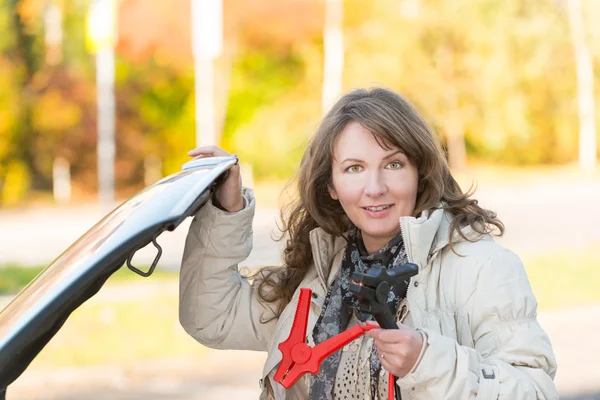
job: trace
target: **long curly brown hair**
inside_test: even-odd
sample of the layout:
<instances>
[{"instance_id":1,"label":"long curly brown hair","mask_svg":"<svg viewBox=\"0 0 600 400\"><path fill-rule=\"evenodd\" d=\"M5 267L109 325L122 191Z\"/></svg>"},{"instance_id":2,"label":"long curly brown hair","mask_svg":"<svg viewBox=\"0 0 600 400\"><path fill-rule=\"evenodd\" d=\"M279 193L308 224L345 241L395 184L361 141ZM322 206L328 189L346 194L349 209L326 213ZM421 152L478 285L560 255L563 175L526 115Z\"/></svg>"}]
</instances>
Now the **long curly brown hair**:
<instances>
[{"instance_id":1,"label":"long curly brown hair","mask_svg":"<svg viewBox=\"0 0 600 400\"><path fill-rule=\"evenodd\" d=\"M282 222L282 239L286 237L286 246L283 253L283 266L264 268L256 274L260 300L274 306L274 311L277 316L290 301L295 291L313 263L309 235L312 230L319 227L331 235L344 236L348 230L350 222L338 201L331 198L327 187L332 181L332 167L334 148L337 139L349 122L356 121L366 128L383 148L396 147L401 148L418 171L419 177L416 205L413 216L418 216L422 211L433 209L441 205L454 216L450 229L450 247L454 231L465 237L459 228L469 226L481 234L492 233L497 229L500 236L504 233L504 226L495 213L479 206L477 200L470 198L473 193L472 189L463 193L450 171L445 155L437 136L415 109L407 100L392 91L381 88L355 90L344 95L325 116L302 157L297 180L297 197L281 211Z\"/></svg>"}]
</instances>

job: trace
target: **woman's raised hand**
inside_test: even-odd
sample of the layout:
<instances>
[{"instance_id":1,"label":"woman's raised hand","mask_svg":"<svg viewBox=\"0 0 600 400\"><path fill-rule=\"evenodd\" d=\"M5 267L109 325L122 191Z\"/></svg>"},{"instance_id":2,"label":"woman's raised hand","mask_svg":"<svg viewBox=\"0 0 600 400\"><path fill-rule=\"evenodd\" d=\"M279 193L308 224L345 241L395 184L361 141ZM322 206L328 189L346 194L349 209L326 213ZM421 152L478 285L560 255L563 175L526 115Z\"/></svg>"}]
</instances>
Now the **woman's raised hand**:
<instances>
[{"instance_id":1,"label":"woman's raised hand","mask_svg":"<svg viewBox=\"0 0 600 400\"><path fill-rule=\"evenodd\" d=\"M244 206L242 191L242 183L239 164L236 164L229 169L223 182L216 188L213 199L217 206L229 212L236 212L242 210ZM202 146L194 149L188 152L188 156L194 157L196 159L200 158L219 157L229 157L233 155L218 147L214 145L210 146Z\"/></svg>"}]
</instances>

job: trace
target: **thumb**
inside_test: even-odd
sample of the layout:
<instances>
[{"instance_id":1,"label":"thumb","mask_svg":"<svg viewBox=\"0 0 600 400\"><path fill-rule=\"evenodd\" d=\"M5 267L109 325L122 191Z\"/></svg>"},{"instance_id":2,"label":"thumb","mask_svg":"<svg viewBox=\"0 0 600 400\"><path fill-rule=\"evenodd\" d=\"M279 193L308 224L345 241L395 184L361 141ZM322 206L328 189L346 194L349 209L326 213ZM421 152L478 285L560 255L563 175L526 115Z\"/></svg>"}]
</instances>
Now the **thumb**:
<instances>
[{"instance_id":1,"label":"thumb","mask_svg":"<svg viewBox=\"0 0 600 400\"><path fill-rule=\"evenodd\" d=\"M228 177L232 176L233 177L237 179L240 175L240 168L239 164L235 164L237 165L233 165L228 171Z\"/></svg>"}]
</instances>

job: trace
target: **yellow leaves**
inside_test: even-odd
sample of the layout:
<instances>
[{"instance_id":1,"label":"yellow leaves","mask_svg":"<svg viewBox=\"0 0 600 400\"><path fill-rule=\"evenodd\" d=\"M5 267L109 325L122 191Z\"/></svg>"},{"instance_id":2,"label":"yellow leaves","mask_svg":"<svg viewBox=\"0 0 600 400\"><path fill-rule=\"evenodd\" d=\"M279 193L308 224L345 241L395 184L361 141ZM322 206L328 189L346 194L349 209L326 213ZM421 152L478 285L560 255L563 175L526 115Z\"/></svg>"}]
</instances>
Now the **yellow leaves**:
<instances>
[{"instance_id":1,"label":"yellow leaves","mask_svg":"<svg viewBox=\"0 0 600 400\"><path fill-rule=\"evenodd\" d=\"M8 163L5 173L5 178L3 187L0 193L0 203L6 206L14 205L17 204L23 200L27 194L29 187L31 178L28 170L25 164L20 161L13 161Z\"/></svg>"},{"instance_id":2,"label":"yellow leaves","mask_svg":"<svg viewBox=\"0 0 600 400\"><path fill-rule=\"evenodd\" d=\"M192 159L187 156L187 152L195 147L195 139L194 102L191 96L184 105L184 109L179 117L170 128L166 129L161 135L161 140L155 143L156 149L149 149L149 153L153 150L163 156L163 173L166 175L179 171L184 163Z\"/></svg>"},{"instance_id":3,"label":"yellow leaves","mask_svg":"<svg viewBox=\"0 0 600 400\"><path fill-rule=\"evenodd\" d=\"M318 93L300 95L297 90L280 98L275 103L258 109L252 119L238 129L231 139L231 146L229 150L239 155L240 159L253 165L255 176L262 179L267 178L287 178L293 175L298 164L305 145L316 129L321 116L320 103Z\"/></svg>"},{"instance_id":4,"label":"yellow leaves","mask_svg":"<svg viewBox=\"0 0 600 400\"><path fill-rule=\"evenodd\" d=\"M11 81L11 69L9 64L0 58L0 159L9 152L11 134L12 128L14 130L15 120L18 115L18 95L13 81ZM0 176L2 176L1 171Z\"/></svg>"},{"instance_id":5,"label":"yellow leaves","mask_svg":"<svg viewBox=\"0 0 600 400\"><path fill-rule=\"evenodd\" d=\"M0 109L0 156L7 153L9 146L10 131L13 125L13 120L11 117L10 113L5 111L1 108ZM0 108L2 105L2 102L0 102Z\"/></svg>"},{"instance_id":6,"label":"yellow leaves","mask_svg":"<svg viewBox=\"0 0 600 400\"><path fill-rule=\"evenodd\" d=\"M16 10L20 17L21 21L25 27L25 31L30 34L34 33L39 27L42 23L42 16L46 0L20 0L16 6Z\"/></svg>"},{"instance_id":7,"label":"yellow leaves","mask_svg":"<svg viewBox=\"0 0 600 400\"><path fill-rule=\"evenodd\" d=\"M35 129L42 132L49 131L63 131L72 128L80 122L82 113L78 105L64 98L58 90L51 90L41 95L37 100L33 112L33 124Z\"/></svg>"}]
</instances>

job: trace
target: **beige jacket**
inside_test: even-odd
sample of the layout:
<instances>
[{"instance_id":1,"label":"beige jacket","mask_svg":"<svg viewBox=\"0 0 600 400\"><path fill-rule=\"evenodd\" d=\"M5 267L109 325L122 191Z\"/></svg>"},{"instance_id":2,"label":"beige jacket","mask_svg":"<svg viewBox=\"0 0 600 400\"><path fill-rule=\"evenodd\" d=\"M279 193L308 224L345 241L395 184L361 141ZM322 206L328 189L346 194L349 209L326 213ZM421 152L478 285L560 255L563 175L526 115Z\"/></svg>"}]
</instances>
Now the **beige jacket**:
<instances>
[{"instance_id":1,"label":"beige jacket","mask_svg":"<svg viewBox=\"0 0 600 400\"><path fill-rule=\"evenodd\" d=\"M449 219L442 209L417 218L402 217L400 223L410 261L419 265L419 274L411 280L406 299L411 324L427 335L427 347L418 365L406 376L398 380L403 399L511 399L558 399L553 379L556 372L556 362L549 339L536 320L537 304L521 261L516 255L499 245L488 235L482 236L468 228L462 231L470 238L480 238L477 242L468 242L455 234L454 252L448 247ZM237 264L248 256L252 248L252 226L255 204L252 190L245 190L246 208L237 213L226 213L209 203L200 210L190 227L184 252L180 280L180 321L185 330L199 342L211 348L269 351L263 371L263 381L278 366L282 356L276 346L288 337L296 308L299 289L278 319L263 323L273 312L258 301L253 286L238 273ZM345 241L341 238L335 238L316 228L310 235L314 264L299 287L310 287L314 293L308 327L310 333L318 317L328 288L340 267Z\"/></svg>"}]
</instances>

